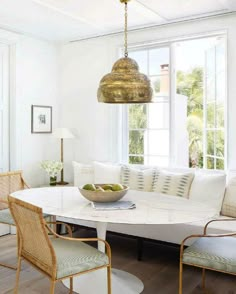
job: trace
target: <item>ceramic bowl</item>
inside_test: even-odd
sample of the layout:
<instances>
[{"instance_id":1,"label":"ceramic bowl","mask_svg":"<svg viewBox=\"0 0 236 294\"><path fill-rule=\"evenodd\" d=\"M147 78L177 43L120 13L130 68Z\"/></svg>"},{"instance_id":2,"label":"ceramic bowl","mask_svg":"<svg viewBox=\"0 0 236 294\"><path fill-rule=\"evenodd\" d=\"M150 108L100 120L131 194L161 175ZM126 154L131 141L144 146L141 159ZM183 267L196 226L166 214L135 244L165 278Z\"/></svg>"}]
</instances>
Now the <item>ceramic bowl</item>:
<instances>
[{"instance_id":1,"label":"ceramic bowl","mask_svg":"<svg viewBox=\"0 0 236 294\"><path fill-rule=\"evenodd\" d=\"M106 191L108 192L102 191L96 191L86 190L81 187L79 187L79 190L82 195L88 200L94 202L114 202L120 200L126 194L130 187L123 185L124 189L119 191ZM95 184L96 187L106 185L104 184Z\"/></svg>"}]
</instances>

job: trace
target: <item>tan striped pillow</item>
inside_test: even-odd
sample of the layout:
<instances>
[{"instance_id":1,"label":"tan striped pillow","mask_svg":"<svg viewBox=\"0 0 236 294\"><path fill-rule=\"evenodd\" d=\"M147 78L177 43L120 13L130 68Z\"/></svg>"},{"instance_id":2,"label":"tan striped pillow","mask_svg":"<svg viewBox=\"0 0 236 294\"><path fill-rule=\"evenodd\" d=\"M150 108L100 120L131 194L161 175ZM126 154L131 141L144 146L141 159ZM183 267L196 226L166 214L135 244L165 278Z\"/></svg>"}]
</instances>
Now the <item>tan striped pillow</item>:
<instances>
[{"instance_id":1,"label":"tan striped pillow","mask_svg":"<svg viewBox=\"0 0 236 294\"><path fill-rule=\"evenodd\" d=\"M194 177L194 173L169 173L171 172L157 170L156 173L153 188L153 192L157 192L165 194L188 198L190 187Z\"/></svg>"},{"instance_id":2,"label":"tan striped pillow","mask_svg":"<svg viewBox=\"0 0 236 294\"><path fill-rule=\"evenodd\" d=\"M125 185L129 186L130 189L135 190L151 192L152 190L156 172L156 168L144 169L132 168L129 166L123 165L121 168L121 183Z\"/></svg>"}]
</instances>

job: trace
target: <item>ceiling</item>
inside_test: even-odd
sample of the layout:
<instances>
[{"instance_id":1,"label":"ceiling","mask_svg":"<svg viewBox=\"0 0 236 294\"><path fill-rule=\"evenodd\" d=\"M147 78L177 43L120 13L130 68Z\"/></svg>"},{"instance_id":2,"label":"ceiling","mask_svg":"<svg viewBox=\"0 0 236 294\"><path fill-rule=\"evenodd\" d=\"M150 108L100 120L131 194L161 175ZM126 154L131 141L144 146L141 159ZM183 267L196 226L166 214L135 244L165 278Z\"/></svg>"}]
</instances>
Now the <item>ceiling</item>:
<instances>
[{"instance_id":1,"label":"ceiling","mask_svg":"<svg viewBox=\"0 0 236 294\"><path fill-rule=\"evenodd\" d=\"M124 23L124 5L118 0L38 0L0 0L0 28L8 29L17 32L52 41L67 41L78 40L122 31ZM236 11L236 0L137 0L133 0L128 3L128 25L129 29L134 29L156 25L164 24L189 19L228 13Z\"/></svg>"}]
</instances>

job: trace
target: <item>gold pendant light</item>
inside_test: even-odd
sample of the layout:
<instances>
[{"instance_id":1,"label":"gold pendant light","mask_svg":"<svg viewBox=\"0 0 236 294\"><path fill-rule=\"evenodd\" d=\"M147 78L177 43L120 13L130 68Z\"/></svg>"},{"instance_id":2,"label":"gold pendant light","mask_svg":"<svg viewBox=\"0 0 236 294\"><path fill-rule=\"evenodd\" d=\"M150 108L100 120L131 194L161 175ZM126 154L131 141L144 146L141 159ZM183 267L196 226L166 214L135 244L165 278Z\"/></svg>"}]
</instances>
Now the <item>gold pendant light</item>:
<instances>
[{"instance_id":1,"label":"gold pendant light","mask_svg":"<svg viewBox=\"0 0 236 294\"><path fill-rule=\"evenodd\" d=\"M152 90L149 78L145 75L139 72L139 67L136 61L128 57L127 42L127 2L131 0L120 0L120 2L125 4L125 20L124 41L125 57L121 58L115 62L112 68L112 72L106 75L101 79L97 94L98 101L105 103L115 103L119 104L130 103L145 103L152 102Z\"/></svg>"}]
</instances>

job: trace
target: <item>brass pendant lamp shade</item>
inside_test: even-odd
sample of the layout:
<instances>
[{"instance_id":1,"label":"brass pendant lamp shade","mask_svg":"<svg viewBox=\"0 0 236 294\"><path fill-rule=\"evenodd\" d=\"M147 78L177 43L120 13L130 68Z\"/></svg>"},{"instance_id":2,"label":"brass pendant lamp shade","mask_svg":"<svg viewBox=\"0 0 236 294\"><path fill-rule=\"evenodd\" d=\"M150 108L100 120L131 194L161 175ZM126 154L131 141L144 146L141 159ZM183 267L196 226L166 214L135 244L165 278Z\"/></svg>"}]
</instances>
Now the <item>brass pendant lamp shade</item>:
<instances>
[{"instance_id":1,"label":"brass pendant lamp shade","mask_svg":"<svg viewBox=\"0 0 236 294\"><path fill-rule=\"evenodd\" d=\"M149 78L145 75L139 72L139 67L136 61L128 57L127 44L127 2L130 0L120 0L121 3L125 3L125 40L124 44L125 50L125 57L121 58L115 62L112 68L112 72L106 75L101 79L97 95L99 102L108 103L115 103L119 104L130 103L145 103L152 102L152 90Z\"/></svg>"}]
</instances>

